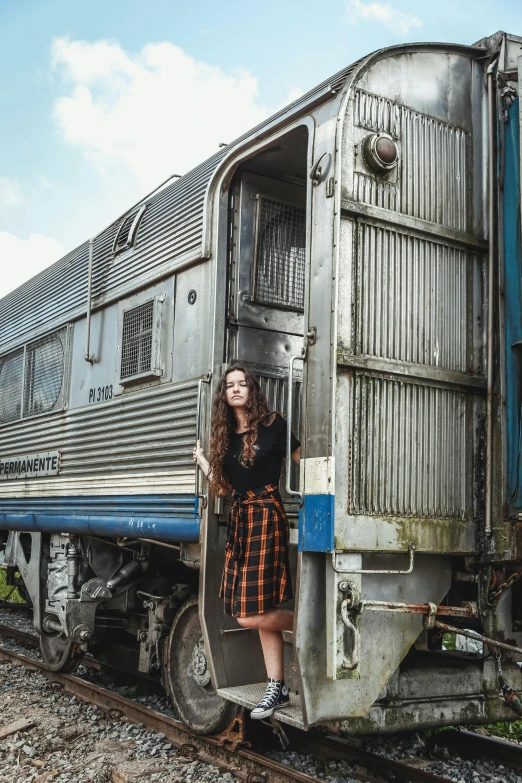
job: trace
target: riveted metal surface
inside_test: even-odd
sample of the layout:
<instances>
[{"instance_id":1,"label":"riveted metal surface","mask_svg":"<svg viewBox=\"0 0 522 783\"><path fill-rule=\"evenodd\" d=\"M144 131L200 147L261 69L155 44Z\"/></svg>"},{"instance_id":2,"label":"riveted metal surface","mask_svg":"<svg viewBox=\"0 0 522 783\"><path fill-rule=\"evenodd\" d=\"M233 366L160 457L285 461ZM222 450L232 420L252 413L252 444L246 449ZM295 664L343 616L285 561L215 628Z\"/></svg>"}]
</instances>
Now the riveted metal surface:
<instances>
[{"instance_id":1,"label":"riveted metal surface","mask_svg":"<svg viewBox=\"0 0 522 783\"><path fill-rule=\"evenodd\" d=\"M351 512L360 514L454 518L464 519L470 512L466 498L467 463L466 458L466 394L441 388L357 374L354 383L354 417Z\"/></svg>"},{"instance_id":2,"label":"riveted metal surface","mask_svg":"<svg viewBox=\"0 0 522 783\"><path fill-rule=\"evenodd\" d=\"M56 491L62 481L67 484L69 494L76 492L96 493L96 485L102 486L112 475L130 474L142 493L162 491L157 485L159 481L149 481L149 477L163 475L164 483L172 486L178 473L188 491L193 491L194 475L191 451L195 440L197 384L193 382L174 386L161 387L123 396L99 405L17 424L0 429L0 455L5 456L42 451L57 450L61 452L60 477L49 483ZM26 494L33 489L43 491L42 479L22 482L3 482L0 491L4 496ZM128 482L119 480L120 493L129 492Z\"/></svg>"}]
</instances>

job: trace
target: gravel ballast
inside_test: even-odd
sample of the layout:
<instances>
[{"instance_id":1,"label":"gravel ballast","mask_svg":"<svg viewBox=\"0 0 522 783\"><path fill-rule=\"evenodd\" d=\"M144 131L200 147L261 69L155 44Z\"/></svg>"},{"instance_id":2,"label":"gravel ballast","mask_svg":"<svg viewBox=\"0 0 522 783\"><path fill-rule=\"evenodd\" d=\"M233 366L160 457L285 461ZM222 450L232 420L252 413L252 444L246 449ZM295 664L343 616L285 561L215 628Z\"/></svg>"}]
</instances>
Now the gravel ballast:
<instances>
[{"instance_id":1,"label":"gravel ballast","mask_svg":"<svg viewBox=\"0 0 522 783\"><path fill-rule=\"evenodd\" d=\"M33 719L35 726L0 739L0 782L11 783L57 781L115 783L133 783L138 780L195 783L232 781L237 779L229 773L221 774L217 768L180 758L164 736L119 719L109 719L100 709L61 692L41 674L8 663L0 666L0 729L20 718ZM522 783L522 776L514 771L491 762L472 761L452 756L446 748L428 748L421 735L386 735L354 739L359 747L387 758L407 762L457 783ZM76 674L86 680L176 719L177 715L167 697L152 684L118 677L81 665ZM333 762L325 768L310 756L287 750L266 753L269 758L330 783L355 783L354 767L347 762ZM0 646L41 660L41 653L27 642L0 634ZM30 617L11 611L0 611L0 622L34 633Z\"/></svg>"}]
</instances>

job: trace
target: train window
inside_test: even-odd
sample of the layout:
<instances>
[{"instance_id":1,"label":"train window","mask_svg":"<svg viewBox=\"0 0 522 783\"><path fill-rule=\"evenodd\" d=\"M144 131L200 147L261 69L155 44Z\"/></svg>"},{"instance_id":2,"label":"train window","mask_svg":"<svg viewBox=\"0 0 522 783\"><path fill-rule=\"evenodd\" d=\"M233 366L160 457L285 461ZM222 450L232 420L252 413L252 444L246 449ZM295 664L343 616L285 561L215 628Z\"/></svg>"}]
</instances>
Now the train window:
<instances>
[{"instance_id":1,"label":"train window","mask_svg":"<svg viewBox=\"0 0 522 783\"><path fill-rule=\"evenodd\" d=\"M0 359L0 424L5 424L20 419L22 406L22 387L24 356L24 350L22 349Z\"/></svg>"},{"instance_id":2,"label":"train window","mask_svg":"<svg viewBox=\"0 0 522 783\"><path fill-rule=\"evenodd\" d=\"M136 241L139 225L146 208L146 206L142 206L138 211L131 214L124 218L116 235L113 247L113 254L116 254L125 250L134 245Z\"/></svg>"},{"instance_id":3,"label":"train window","mask_svg":"<svg viewBox=\"0 0 522 783\"><path fill-rule=\"evenodd\" d=\"M156 297L137 306L124 311L121 336L121 353L120 382L125 383L135 379L150 376L161 376L162 372L160 368L160 346L161 304L165 297Z\"/></svg>"},{"instance_id":4,"label":"train window","mask_svg":"<svg viewBox=\"0 0 522 783\"><path fill-rule=\"evenodd\" d=\"M24 383L24 395L23 416L26 417L63 409L65 388L65 375L68 329L64 328L34 342L27 345L26 352Z\"/></svg>"},{"instance_id":5,"label":"train window","mask_svg":"<svg viewBox=\"0 0 522 783\"><path fill-rule=\"evenodd\" d=\"M259 196L258 201L254 284L253 298L257 302L300 311L304 310L305 254L306 240L306 216L305 209Z\"/></svg>"}]
</instances>

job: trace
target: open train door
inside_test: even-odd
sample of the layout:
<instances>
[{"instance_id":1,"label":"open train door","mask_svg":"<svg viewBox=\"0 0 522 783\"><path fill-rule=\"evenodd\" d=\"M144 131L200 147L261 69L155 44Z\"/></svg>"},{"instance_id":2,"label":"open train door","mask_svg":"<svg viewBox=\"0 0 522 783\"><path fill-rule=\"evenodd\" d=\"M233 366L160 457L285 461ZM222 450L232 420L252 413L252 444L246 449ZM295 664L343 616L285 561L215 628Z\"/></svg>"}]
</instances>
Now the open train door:
<instances>
[{"instance_id":1,"label":"open train door","mask_svg":"<svg viewBox=\"0 0 522 783\"><path fill-rule=\"evenodd\" d=\"M258 377L267 397L270 409L287 416L290 396L293 432L300 438L301 414L302 361L289 378L290 357L301 354L305 335L308 260L310 251L309 188L309 129L305 123L279 139L276 143L238 166L228 192L226 236L226 289L221 300L216 296L216 309L225 308L224 344L221 364L216 362L214 384L228 362L239 360L247 364ZM266 674L258 632L240 627L235 619L225 616L218 594L223 563L229 502L213 499L208 511L204 545L201 614L215 683L221 696L247 708L255 706L265 692ZM295 496L285 490L288 485L294 493L299 487L299 470L292 465L281 477L281 491L290 523L290 555L294 593L296 592L299 506ZM293 633L285 633L285 676L291 689L297 690L296 668L293 663ZM301 726L298 708L290 707L287 718Z\"/></svg>"}]
</instances>

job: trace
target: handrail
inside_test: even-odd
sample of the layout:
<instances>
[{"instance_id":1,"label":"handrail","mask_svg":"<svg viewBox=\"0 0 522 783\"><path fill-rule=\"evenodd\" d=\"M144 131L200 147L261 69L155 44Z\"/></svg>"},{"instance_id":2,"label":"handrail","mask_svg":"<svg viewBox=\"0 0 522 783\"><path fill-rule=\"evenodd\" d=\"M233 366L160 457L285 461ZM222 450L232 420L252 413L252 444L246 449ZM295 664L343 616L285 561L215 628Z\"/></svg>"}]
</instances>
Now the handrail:
<instances>
[{"instance_id":1,"label":"handrail","mask_svg":"<svg viewBox=\"0 0 522 783\"><path fill-rule=\"evenodd\" d=\"M487 70L488 120L488 291L487 314L487 390L486 413L486 464L485 497L485 536L492 536L493 496L493 431L494 409L494 369L493 365L494 355L494 302L493 298L495 263L495 234L494 230L495 216L495 186L496 182L495 157L495 145L496 123L494 83L493 75L498 62L498 57L492 61Z\"/></svg>"},{"instance_id":2,"label":"handrail","mask_svg":"<svg viewBox=\"0 0 522 783\"><path fill-rule=\"evenodd\" d=\"M304 362L306 358L304 350L301 354L291 356L289 360L287 408L287 433L286 456L286 483L285 485L286 491L289 495L297 498L300 506L303 501L302 493L291 488L291 454L292 432L293 406L293 368L295 360L300 360Z\"/></svg>"},{"instance_id":3,"label":"handrail","mask_svg":"<svg viewBox=\"0 0 522 783\"><path fill-rule=\"evenodd\" d=\"M334 572L342 575L349 574L370 574L403 575L408 575L412 573L414 566L414 557L416 549L416 545L414 543L410 543L408 547L409 557L409 564L408 568L404 570L386 569L348 569L336 567L336 551L332 552L332 568Z\"/></svg>"},{"instance_id":4,"label":"handrail","mask_svg":"<svg viewBox=\"0 0 522 783\"><path fill-rule=\"evenodd\" d=\"M90 346L91 342L91 327L92 305L92 292L93 270L93 247L95 237L91 237L89 241L88 272L88 290L87 297L86 320L86 342L84 359L91 364L95 363L95 359L91 354Z\"/></svg>"},{"instance_id":5,"label":"handrail","mask_svg":"<svg viewBox=\"0 0 522 783\"><path fill-rule=\"evenodd\" d=\"M198 385L196 419L196 442L201 440L201 415L203 408L202 402L203 390L203 384L210 382L211 374L210 372L199 380ZM198 463L196 461L195 480L195 491L196 497L201 499L202 508L206 507L208 500L207 495L202 493L200 483L200 477L201 469Z\"/></svg>"}]
</instances>

